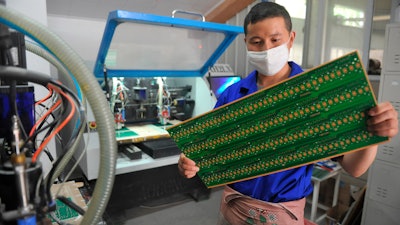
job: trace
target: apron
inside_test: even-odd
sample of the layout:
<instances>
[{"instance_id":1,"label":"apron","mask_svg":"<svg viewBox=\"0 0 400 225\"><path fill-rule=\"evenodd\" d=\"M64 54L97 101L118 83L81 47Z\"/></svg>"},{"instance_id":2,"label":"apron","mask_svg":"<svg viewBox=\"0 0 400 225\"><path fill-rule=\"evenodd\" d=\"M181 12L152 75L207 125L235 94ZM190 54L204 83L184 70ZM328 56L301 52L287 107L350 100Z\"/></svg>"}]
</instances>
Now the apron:
<instances>
[{"instance_id":1,"label":"apron","mask_svg":"<svg viewBox=\"0 0 400 225\"><path fill-rule=\"evenodd\" d=\"M221 200L220 217L217 225L243 225L247 224L262 225L305 225L304 214L304 210L306 201L305 198L293 201L278 203L271 203L249 197L238 192L226 185Z\"/></svg>"}]
</instances>

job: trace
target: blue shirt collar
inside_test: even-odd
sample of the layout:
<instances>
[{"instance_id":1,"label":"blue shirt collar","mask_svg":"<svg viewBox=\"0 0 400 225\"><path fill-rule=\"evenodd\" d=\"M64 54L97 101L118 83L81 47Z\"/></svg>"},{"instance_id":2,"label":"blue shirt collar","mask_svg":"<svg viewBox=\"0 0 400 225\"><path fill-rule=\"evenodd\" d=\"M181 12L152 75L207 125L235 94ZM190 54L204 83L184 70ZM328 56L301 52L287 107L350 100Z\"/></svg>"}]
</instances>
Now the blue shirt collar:
<instances>
[{"instance_id":1,"label":"blue shirt collar","mask_svg":"<svg viewBox=\"0 0 400 225\"><path fill-rule=\"evenodd\" d=\"M241 88L240 86L241 91L249 93L252 93L258 90L257 85L257 81L256 83L257 77L257 72L258 71L254 70L246 77L242 83ZM289 61L288 63L291 68L290 75L289 73L289 78L299 74L303 72L303 70L299 65L292 61Z\"/></svg>"}]
</instances>

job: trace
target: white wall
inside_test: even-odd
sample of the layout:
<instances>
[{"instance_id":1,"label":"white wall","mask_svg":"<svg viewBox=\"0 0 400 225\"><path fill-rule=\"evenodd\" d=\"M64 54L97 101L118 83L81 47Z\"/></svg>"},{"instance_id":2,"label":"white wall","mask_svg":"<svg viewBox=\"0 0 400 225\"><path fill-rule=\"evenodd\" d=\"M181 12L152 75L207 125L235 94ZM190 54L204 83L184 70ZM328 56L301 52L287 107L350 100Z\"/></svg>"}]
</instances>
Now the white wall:
<instances>
[{"instance_id":1,"label":"white wall","mask_svg":"<svg viewBox=\"0 0 400 225\"><path fill-rule=\"evenodd\" d=\"M54 15L48 15L48 25L49 29L58 35L74 50L81 56L86 63L88 67L92 70L96 59L100 44L104 31L107 15L105 15L105 20L99 20L84 18L65 17Z\"/></svg>"}]
</instances>

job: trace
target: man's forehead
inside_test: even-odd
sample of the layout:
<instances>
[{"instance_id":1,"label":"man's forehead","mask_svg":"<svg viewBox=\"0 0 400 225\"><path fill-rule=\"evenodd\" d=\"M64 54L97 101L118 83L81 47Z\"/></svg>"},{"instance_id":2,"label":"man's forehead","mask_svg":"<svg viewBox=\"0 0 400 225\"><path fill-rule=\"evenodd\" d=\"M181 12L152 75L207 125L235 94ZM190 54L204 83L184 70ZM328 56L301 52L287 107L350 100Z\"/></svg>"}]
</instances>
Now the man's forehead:
<instances>
[{"instance_id":1,"label":"man's forehead","mask_svg":"<svg viewBox=\"0 0 400 225\"><path fill-rule=\"evenodd\" d=\"M280 37L284 34L281 32L276 32L268 34L263 34L253 33L249 32L247 36L250 39L265 37L275 38Z\"/></svg>"},{"instance_id":2,"label":"man's forehead","mask_svg":"<svg viewBox=\"0 0 400 225\"><path fill-rule=\"evenodd\" d=\"M289 33L284 22L284 19L281 17L275 17L273 18L267 18L263 20L253 23L248 24L247 29L247 35L248 37L253 36L261 36L266 37L264 36L272 37L276 37L284 35Z\"/></svg>"}]
</instances>

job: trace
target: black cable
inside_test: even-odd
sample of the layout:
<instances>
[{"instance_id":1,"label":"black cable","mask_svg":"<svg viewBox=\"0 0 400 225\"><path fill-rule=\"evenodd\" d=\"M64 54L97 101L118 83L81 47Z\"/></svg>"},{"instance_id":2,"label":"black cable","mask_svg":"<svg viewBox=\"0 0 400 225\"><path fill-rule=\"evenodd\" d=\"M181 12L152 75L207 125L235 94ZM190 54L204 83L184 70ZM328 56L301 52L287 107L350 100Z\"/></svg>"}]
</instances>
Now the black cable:
<instances>
[{"instance_id":1,"label":"black cable","mask_svg":"<svg viewBox=\"0 0 400 225\"><path fill-rule=\"evenodd\" d=\"M79 112L81 122L78 128L78 132L73 132L73 134L70 139L67 143L63 148L62 154L60 155L54 163L52 169L50 170L48 175L49 179L47 179L47 183L45 184L48 197L51 198L51 194L50 192L51 186L54 182L50 179L53 177L57 167L58 167L63 158L66 154L66 149L70 149L73 144L77 138L80 129L82 129L82 126L86 125L86 120L82 106L81 102L80 101L76 95L69 89L63 85L62 84L51 81L50 83L60 88L61 89L73 98L75 105L71 107L77 107Z\"/></svg>"},{"instance_id":2,"label":"black cable","mask_svg":"<svg viewBox=\"0 0 400 225\"><path fill-rule=\"evenodd\" d=\"M70 89L63 85L55 82L54 81L50 81L50 83L60 88L65 92L70 95L73 99L76 105L75 105L77 108L78 113L79 111L79 117L78 119L80 120L79 127L73 131L73 132L70 139L67 143L65 147L65 149L69 149L72 145L76 139L79 132L82 128L82 126L86 126L86 120L85 111L83 107L81 102L75 93L70 90Z\"/></svg>"},{"instance_id":3,"label":"black cable","mask_svg":"<svg viewBox=\"0 0 400 225\"><path fill-rule=\"evenodd\" d=\"M11 115L14 116L15 116L17 125L19 127L19 131L23 131L16 134L20 137L14 137L15 140L19 140L21 136L20 135L21 133L26 135L25 129L24 126L23 126L19 116L17 104L17 88L16 81L11 79L9 91L10 89L9 98L9 99ZM13 133L14 125L12 123L10 132ZM21 144L19 143L15 143L15 146L17 150L17 145ZM23 148L20 149L23 150ZM16 153L18 152L13 152ZM18 154L20 153L19 151Z\"/></svg>"},{"instance_id":4,"label":"black cable","mask_svg":"<svg viewBox=\"0 0 400 225\"><path fill-rule=\"evenodd\" d=\"M51 186L53 182L54 181L50 180L53 176L55 172L55 168L57 168L57 167L61 161L64 156L65 156L66 152L62 152L62 154L58 157L54 163L52 168L49 172L47 176L50 179L46 179L47 181L48 182L44 184L45 186L45 191L48 198L48 199L52 199L51 191Z\"/></svg>"},{"instance_id":5,"label":"black cable","mask_svg":"<svg viewBox=\"0 0 400 225\"><path fill-rule=\"evenodd\" d=\"M46 149L43 150L48 157L51 163L52 162L54 161L54 158L50 152Z\"/></svg>"},{"instance_id":6,"label":"black cable","mask_svg":"<svg viewBox=\"0 0 400 225\"><path fill-rule=\"evenodd\" d=\"M22 133L24 141L25 140L28 138L28 137L22 122L21 119L20 119L18 114L17 113L19 128L20 126Z\"/></svg>"},{"instance_id":7,"label":"black cable","mask_svg":"<svg viewBox=\"0 0 400 225\"><path fill-rule=\"evenodd\" d=\"M84 216L85 212L81 207L73 202L69 199L64 196L57 196L57 199L64 203L64 204L68 206L72 209L74 210L81 215Z\"/></svg>"},{"instance_id":8,"label":"black cable","mask_svg":"<svg viewBox=\"0 0 400 225\"><path fill-rule=\"evenodd\" d=\"M60 88L61 89L65 92L68 93L74 100L76 104L77 102L78 108L78 109L82 110L83 108L81 102L76 94L70 89L64 85L59 83L55 80L49 80L49 83Z\"/></svg>"},{"instance_id":9,"label":"black cable","mask_svg":"<svg viewBox=\"0 0 400 225\"><path fill-rule=\"evenodd\" d=\"M0 78L2 79L11 81L11 86L10 101L12 105L12 109L17 115L18 111L16 103L16 81L22 80L23 81L29 81L47 86L48 82L58 87L72 97L74 104L70 107L76 107L79 112L79 118L81 122L76 132L75 131L65 146L64 150L72 146L79 132L86 124L86 120L84 112L85 111L78 97L69 89L63 85L58 83L47 75L19 68L6 66L0 66ZM59 121L62 116L57 117L52 114L48 114L53 117L53 121L45 126L45 121L47 121L48 117L43 120L34 134L27 139L23 147L29 142L34 140L36 136L44 130L48 129L48 132L45 137L49 135L59 122ZM79 206L62 196L57 196L58 199L82 215L85 213ZM54 174L55 170L56 169L67 151L63 151L62 155L57 159L49 173L50 179ZM44 188L49 202L52 198L50 188L52 184L52 181L48 181ZM1 51L1 57L9 63L13 64L11 55ZM60 112L60 115L66 115L68 101L63 100L63 106ZM47 150L45 151L51 161L55 160Z\"/></svg>"},{"instance_id":10,"label":"black cable","mask_svg":"<svg viewBox=\"0 0 400 225\"><path fill-rule=\"evenodd\" d=\"M47 137L52 133L54 129L59 123L58 124L59 120L56 120L58 121L50 124L48 125L51 125L47 128L42 130L42 131L47 130L46 134L43 137L43 139L39 145L40 146ZM39 133L41 132L38 132L35 136Z\"/></svg>"},{"instance_id":11,"label":"black cable","mask_svg":"<svg viewBox=\"0 0 400 225\"><path fill-rule=\"evenodd\" d=\"M10 105L11 115L18 115L17 102L16 86L16 82L15 80L11 80L10 85L9 101Z\"/></svg>"},{"instance_id":12,"label":"black cable","mask_svg":"<svg viewBox=\"0 0 400 225\"><path fill-rule=\"evenodd\" d=\"M22 136L23 134L23 139L26 139L27 137L25 129L19 116L17 102L17 84L16 80L11 80L10 83L10 93L9 97L10 101L11 115L15 115L17 118L17 122L20 129ZM3 52L7 60L6 65L14 66L14 62L10 49L7 49L4 51Z\"/></svg>"},{"instance_id":13,"label":"black cable","mask_svg":"<svg viewBox=\"0 0 400 225\"><path fill-rule=\"evenodd\" d=\"M60 118L56 118L58 119L54 120L50 123L43 127L39 130L35 131L33 135L32 135L26 140L29 141L33 141L39 133L40 133L50 128L51 129L59 122Z\"/></svg>"},{"instance_id":14,"label":"black cable","mask_svg":"<svg viewBox=\"0 0 400 225\"><path fill-rule=\"evenodd\" d=\"M66 106L65 108L65 104L68 104L65 102L65 98L61 95L62 102L59 115L56 118L56 119L51 122L51 126L49 128L48 126L47 132L44 136L43 141L48 137L57 125L59 125L61 120L65 118L64 115L66 114L67 108ZM42 120L41 124L39 124L38 129L45 123L48 117L46 117L46 118ZM45 129L41 129L41 131L43 130Z\"/></svg>"},{"instance_id":15,"label":"black cable","mask_svg":"<svg viewBox=\"0 0 400 225\"><path fill-rule=\"evenodd\" d=\"M20 148L22 149L26 147L30 141L34 141L39 133L40 133L46 130L52 131L53 128L58 124L61 119L61 117L60 116L54 117L54 114L53 117L53 121L49 123L45 126L44 125L44 124L47 119L47 118L43 120L42 121L38 126L38 127L34 133L26 139L22 147ZM45 135L45 136L46 137L48 134Z\"/></svg>"},{"instance_id":16,"label":"black cable","mask_svg":"<svg viewBox=\"0 0 400 225\"><path fill-rule=\"evenodd\" d=\"M58 119L52 120L54 121L48 125L50 126L45 126L44 128L40 129L43 125L47 119L44 119L40 125L38 127L39 130L36 131L34 135L30 136L28 140L33 140L34 138L32 137L35 137L44 130L49 128L54 128L56 120L58 123L60 119L65 117L62 115L66 115L67 106L66 108L66 106L68 103L64 98L62 95L60 95L63 100L64 107L61 107L64 109L60 111L60 112L59 116L55 117ZM80 113L79 119L84 120L85 116L83 112L82 105L79 99L70 89L54 80L50 80L49 83L53 84L53 85L58 87L69 95L73 98L75 103L79 105L78 110ZM73 134L67 144L66 143L67 148L70 147L76 138L76 133L77 135L76 129L73 133ZM45 137L49 135L52 130L53 129L50 129L46 135L45 136ZM78 130L84 125L84 123L80 123ZM74 107L76 106L71 106Z\"/></svg>"},{"instance_id":17,"label":"black cable","mask_svg":"<svg viewBox=\"0 0 400 225\"><path fill-rule=\"evenodd\" d=\"M44 136L43 140L41 141L44 141L46 137L48 137L54 129L59 123L62 117L60 116L56 117L55 118L53 114L53 121L45 126L44 125L44 124L47 119L48 118L43 119L41 123L39 125L37 129L32 136L30 136L24 144L24 146L32 141L35 140L37 135L43 131L47 130L47 132ZM54 159L48 150L44 150L50 161L53 162L54 160ZM47 115L50 116L51 114Z\"/></svg>"},{"instance_id":18,"label":"black cable","mask_svg":"<svg viewBox=\"0 0 400 225\"><path fill-rule=\"evenodd\" d=\"M108 83L108 79L107 70L105 66L103 69L104 81L105 85L105 89L107 101L110 101L111 97L111 91Z\"/></svg>"},{"instance_id":19,"label":"black cable","mask_svg":"<svg viewBox=\"0 0 400 225\"><path fill-rule=\"evenodd\" d=\"M41 103L37 105L40 106L44 108L45 110L49 110L49 106L48 108L45 104ZM48 115L52 117L52 119L55 119L55 117L53 113L51 113Z\"/></svg>"},{"instance_id":20,"label":"black cable","mask_svg":"<svg viewBox=\"0 0 400 225\"><path fill-rule=\"evenodd\" d=\"M34 71L27 70L22 68L10 66L0 66L0 78L1 78L5 80L28 81L32 82L46 86L52 79L49 75L41 73Z\"/></svg>"},{"instance_id":21,"label":"black cable","mask_svg":"<svg viewBox=\"0 0 400 225\"><path fill-rule=\"evenodd\" d=\"M0 47L0 65L5 65L9 64L7 62L7 56L5 50L2 50ZM0 42L1 44L1 40L0 38Z\"/></svg>"},{"instance_id":22,"label":"black cable","mask_svg":"<svg viewBox=\"0 0 400 225\"><path fill-rule=\"evenodd\" d=\"M55 121L61 120L60 119L60 117L59 116L55 116L53 112L51 112L46 118L42 120L42 122L38 125L36 129L39 130L41 130L44 125L46 120L50 117L52 118L52 122ZM42 106L47 110L49 110L49 108L48 108L43 105Z\"/></svg>"}]
</instances>

